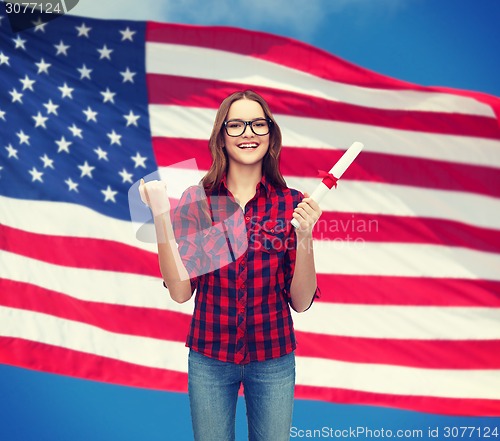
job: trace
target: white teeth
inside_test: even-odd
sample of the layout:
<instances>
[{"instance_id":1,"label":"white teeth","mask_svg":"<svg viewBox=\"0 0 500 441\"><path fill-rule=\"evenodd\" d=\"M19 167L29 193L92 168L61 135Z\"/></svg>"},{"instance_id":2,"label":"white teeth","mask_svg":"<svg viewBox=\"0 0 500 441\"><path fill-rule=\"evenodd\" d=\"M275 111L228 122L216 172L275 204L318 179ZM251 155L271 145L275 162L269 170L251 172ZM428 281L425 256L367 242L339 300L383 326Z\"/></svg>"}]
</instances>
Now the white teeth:
<instances>
[{"instance_id":1,"label":"white teeth","mask_svg":"<svg viewBox=\"0 0 500 441\"><path fill-rule=\"evenodd\" d=\"M240 143L239 148L255 148L259 145L255 144L241 144Z\"/></svg>"}]
</instances>

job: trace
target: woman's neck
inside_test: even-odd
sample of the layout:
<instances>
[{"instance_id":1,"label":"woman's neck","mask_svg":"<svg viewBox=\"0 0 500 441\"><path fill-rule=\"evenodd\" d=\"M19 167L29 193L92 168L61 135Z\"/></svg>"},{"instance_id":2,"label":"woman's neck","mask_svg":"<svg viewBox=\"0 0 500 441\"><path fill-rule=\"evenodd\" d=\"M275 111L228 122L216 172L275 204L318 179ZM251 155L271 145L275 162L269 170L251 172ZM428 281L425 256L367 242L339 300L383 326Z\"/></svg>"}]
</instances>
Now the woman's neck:
<instances>
[{"instance_id":1,"label":"woman's neck","mask_svg":"<svg viewBox=\"0 0 500 441\"><path fill-rule=\"evenodd\" d=\"M257 185L260 181L262 177L262 172L261 167L251 167L239 166L235 164L232 164L229 169L227 175L227 185L232 194L244 205L247 201L253 197Z\"/></svg>"}]
</instances>

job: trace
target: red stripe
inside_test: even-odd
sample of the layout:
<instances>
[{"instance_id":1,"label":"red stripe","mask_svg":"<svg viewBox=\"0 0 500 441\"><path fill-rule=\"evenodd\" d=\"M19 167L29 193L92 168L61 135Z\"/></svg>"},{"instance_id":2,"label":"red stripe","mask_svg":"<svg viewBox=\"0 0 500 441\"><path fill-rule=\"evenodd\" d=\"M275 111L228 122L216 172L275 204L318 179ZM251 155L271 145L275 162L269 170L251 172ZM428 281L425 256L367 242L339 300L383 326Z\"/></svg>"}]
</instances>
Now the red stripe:
<instances>
[{"instance_id":1,"label":"red stripe","mask_svg":"<svg viewBox=\"0 0 500 441\"><path fill-rule=\"evenodd\" d=\"M495 281L441 278L352 275L318 274L318 285L322 291L320 301L335 303L382 305L446 306L467 307L500 307L500 282Z\"/></svg>"},{"instance_id":2,"label":"red stripe","mask_svg":"<svg viewBox=\"0 0 500 441\"><path fill-rule=\"evenodd\" d=\"M114 384L178 392L187 392L187 373L151 368L107 358L26 340L0 337L0 363L31 369L36 366L36 370ZM498 416L500 412L500 400L464 399L382 394L342 389L297 385L295 389L296 399L306 399L323 400L337 403L385 406L438 414L478 416Z\"/></svg>"},{"instance_id":3,"label":"red stripe","mask_svg":"<svg viewBox=\"0 0 500 441\"><path fill-rule=\"evenodd\" d=\"M215 27L168 24L149 22L146 28L146 42L167 43L216 49L250 56L275 63L332 81L379 89L412 90L433 93L444 93L469 97L490 106L494 110L497 119L500 118L500 100L496 97L482 93L439 87L426 87L399 80L379 74L346 61L323 50L289 38L254 31L225 27Z\"/></svg>"},{"instance_id":4,"label":"red stripe","mask_svg":"<svg viewBox=\"0 0 500 441\"><path fill-rule=\"evenodd\" d=\"M497 169L488 167L468 165L428 159L406 157L388 154L369 152L363 152L349 168L339 182L340 187L344 180L355 180L412 186L423 188L475 193L488 196L500 197L500 174ZM318 169L330 168L342 155L345 151L325 149L289 147L285 146L282 150L280 168L284 175L306 177L317 177ZM153 142L153 148L158 165L164 167L195 158L199 169L208 170L212 162L208 146L208 141L183 138L166 138L154 137Z\"/></svg>"},{"instance_id":5,"label":"red stripe","mask_svg":"<svg viewBox=\"0 0 500 441\"><path fill-rule=\"evenodd\" d=\"M428 368L451 369L500 369L500 340L486 341L470 340L458 341L408 340L365 338L336 336L297 331L298 355L361 363L385 364ZM185 342L191 319L188 315L171 311L100 303L81 300L33 285L8 280L0 279L0 305L7 307L42 313L63 319L87 324L111 332L179 342Z\"/></svg>"},{"instance_id":6,"label":"red stripe","mask_svg":"<svg viewBox=\"0 0 500 441\"><path fill-rule=\"evenodd\" d=\"M26 340L6 337L0 337L0 363L57 374L115 384L170 391L175 392L187 392L187 373L147 367L131 363L45 344Z\"/></svg>"},{"instance_id":7,"label":"red stripe","mask_svg":"<svg viewBox=\"0 0 500 441\"><path fill-rule=\"evenodd\" d=\"M350 404L374 406L378 407L383 406L393 408L405 409L413 411L446 415L467 416L492 416L496 417L500 415L500 400L457 398L447 398L411 395L396 395L366 392L344 389L298 385L295 387L295 396L299 399L305 399L320 400L343 404Z\"/></svg>"},{"instance_id":8,"label":"red stripe","mask_svg":"<svg viewBox=\"0 0 500 441\"><path fill-rule=\"evenodd\" d=\"M377 109L366 107L319 98L313 96L266 87L251 87L264 97L275 114L280 114L383 127L396 129L429 133L446 134L500 139L500 128L495 120L488 117L458 114L423 111ZM236 90L246 90L249 86L243 83L217 81L196 78L156 74L147 74L147 81L150 104L160 104L217 109L224 98L228 96Z\"/></svg>"},{"instance_id":9,"label":"red stripe","mask_svg":"<svg viewBox=\"0 0 500 441\"><path fill-rule=\"evenodd\" d=\"M347 337L304 332L297 332L297 356L324 358L356 363L381 364L421 368L450 369L500 369L500 340L485 341L481 340L463 340L459 341L402 339Z\"/></svg>"},{"instance_id":10,"label":"red stripe","mask_svg":"<svg viewBox=\"0 0 500 441\"><path fill-rule=\"evenodd\" d=\"M0 278L0 305L8 307L37 312L68 320L88 324L115 333L176 341L185 342L190 323L190 317L185 314L153 308L128 306L87 301L74 298L68 295L34 285ZM165 297L169 295L165 289Z\"/></svg>"},{"instance_id":11,"label":"red stripe","mask_svg":"<svg viewBox=\"0 0 500 441\"><path fill-rule=\"evenodd\" d=\"M107 240L64 236L56 236L32 233L0 224L0 249L49 263L68 267L114 271L161 277L156 253L146 251L117 242Z\"/></svg>"}]
</instances>

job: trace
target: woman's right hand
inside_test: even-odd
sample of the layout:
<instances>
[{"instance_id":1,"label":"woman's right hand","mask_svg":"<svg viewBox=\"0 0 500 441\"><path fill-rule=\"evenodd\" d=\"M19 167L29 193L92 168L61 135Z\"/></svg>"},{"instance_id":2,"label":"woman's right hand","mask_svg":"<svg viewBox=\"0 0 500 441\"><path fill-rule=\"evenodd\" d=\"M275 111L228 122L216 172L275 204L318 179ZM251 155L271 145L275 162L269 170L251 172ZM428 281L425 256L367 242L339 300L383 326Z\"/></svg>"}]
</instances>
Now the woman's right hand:
<instances>
[{"instance_id":1,"label":"woman's right hand","mask_svg":"<svg viewBox=\"0 0 500 441\"><path fill-rule=\"evenodd\" d=\"M154 217L158 216L170 210L170 203L169 201L165 182L156 180L150 181L146 183L142 178L139 187L139 191L141 199L152 211Z\"/></svg>"}]
</instances>

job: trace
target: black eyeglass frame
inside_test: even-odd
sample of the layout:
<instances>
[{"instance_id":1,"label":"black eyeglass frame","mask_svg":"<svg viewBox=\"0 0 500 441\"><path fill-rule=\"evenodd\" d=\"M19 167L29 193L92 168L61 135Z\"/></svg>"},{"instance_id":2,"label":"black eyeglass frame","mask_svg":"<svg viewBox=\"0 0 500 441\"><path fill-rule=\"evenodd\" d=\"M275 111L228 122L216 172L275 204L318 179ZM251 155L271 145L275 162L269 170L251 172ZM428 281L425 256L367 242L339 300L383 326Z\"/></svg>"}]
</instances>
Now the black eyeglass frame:
<instances>
[{"instance_id":1,"label":"black eyeglass frame","mask_svg":"<svg viewBox=\"0 0 500 441\"><path fill-rule=\"evenodd\" d=\"M273 121L269 118L257 118L257 119L246 121L239 119L234 119L226 121L223 122L224 127L227 135L231 137L237 137L242 135L245 133L247 126L250 126L251 131L256 135L259 136L265 136L269 134L271 130L273 123ZM238 135L233 135L229 134L227 126L227 124L231 122L240 122L244 124L244 126L242 132ZM268 124L268 132L264 134L260 134L256 133L253 127L253 123L260 121L262 121L265 120Z\"/></svg>"}]
</instances>

